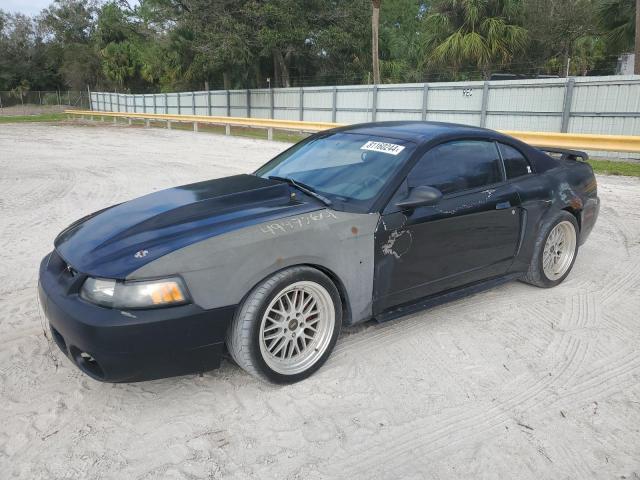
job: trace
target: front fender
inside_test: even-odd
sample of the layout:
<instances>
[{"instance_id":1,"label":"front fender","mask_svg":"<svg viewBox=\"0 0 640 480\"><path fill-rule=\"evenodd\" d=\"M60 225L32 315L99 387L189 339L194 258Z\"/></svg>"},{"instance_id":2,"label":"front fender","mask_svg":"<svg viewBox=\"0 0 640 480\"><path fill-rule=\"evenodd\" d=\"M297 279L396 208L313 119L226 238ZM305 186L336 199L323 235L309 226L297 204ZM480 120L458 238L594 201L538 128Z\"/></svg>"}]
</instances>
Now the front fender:
<instances>
[{"instance_id":1,"label":"front fender","mask_svg":"<svg viewBox=\"0 0 640 480\"><path fill-rule=\"evenodd\" d=\"M250 226L193 244L168 254L142 267L128 276L129 280L180 274L186 282L195 303L206 309L238 304L259 281L289 266L304 264L317 265L334 273L344 287L351 316L351 322L355 323L371 316L374 265L373 260L374 245L373 236L379 218L379 214L358 214L325 209L317 211L274 220Z\"/></svg>"}]
</instances>

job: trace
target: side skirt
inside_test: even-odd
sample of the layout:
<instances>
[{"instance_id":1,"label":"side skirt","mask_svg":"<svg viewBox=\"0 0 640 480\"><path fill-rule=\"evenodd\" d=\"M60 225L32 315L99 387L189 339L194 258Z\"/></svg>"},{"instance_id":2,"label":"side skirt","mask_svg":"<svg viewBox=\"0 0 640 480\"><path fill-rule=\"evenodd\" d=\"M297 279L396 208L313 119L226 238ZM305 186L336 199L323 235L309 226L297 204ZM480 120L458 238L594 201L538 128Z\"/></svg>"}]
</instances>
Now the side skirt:
<instances>
[{"instance_id":1,"label":"side skirt","mask_svg":"<svg viewBox=\"0 0 640 480\"><path fill-rule=\"evenodd\" d=\"M374 319L379 323L385 322L408 315L446 303L479 293L520 278L523 273L511 273L506 275L476 282L462 287L417 300L416 302L392 308L374 316Z\"/></svg>"}]
</instances>

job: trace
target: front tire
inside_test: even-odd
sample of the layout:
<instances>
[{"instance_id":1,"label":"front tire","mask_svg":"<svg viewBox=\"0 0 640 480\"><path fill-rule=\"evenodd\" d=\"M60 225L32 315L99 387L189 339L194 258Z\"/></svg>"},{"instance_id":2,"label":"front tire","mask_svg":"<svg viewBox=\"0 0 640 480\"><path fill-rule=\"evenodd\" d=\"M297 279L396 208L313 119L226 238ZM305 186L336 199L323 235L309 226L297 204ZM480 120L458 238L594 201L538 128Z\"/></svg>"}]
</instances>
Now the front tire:
<instances>
[{"instance_id":1,"label":"front tire","mask_svg":"<svg viewBox=\"0 0 640 480\"><path fill-rule=\"evenodd\" d=\"M575 261L578 250L578 238L579 228L576 218L567 211L560 211L550 219L544 222L539 232L534 248L534 252L529 269L522 281L543 288L551 288L561 283L569 274Z\"/></svg>"},{"instance_id":2,"label":"front tire","mask_svg":"<svg viewBox=\"0 0 640 480\"><path fill-rule=\"evenodd\" d=\"M329 356L337 340L342 322L342 310L339 292L331 280L324 274L316 269L301 266L287 269L275 274L254 288L242 303L227 333L227 348L238 365L250 374L274 383L293 383L307 378L322 366Z\"/></svg>"}]
</instances>

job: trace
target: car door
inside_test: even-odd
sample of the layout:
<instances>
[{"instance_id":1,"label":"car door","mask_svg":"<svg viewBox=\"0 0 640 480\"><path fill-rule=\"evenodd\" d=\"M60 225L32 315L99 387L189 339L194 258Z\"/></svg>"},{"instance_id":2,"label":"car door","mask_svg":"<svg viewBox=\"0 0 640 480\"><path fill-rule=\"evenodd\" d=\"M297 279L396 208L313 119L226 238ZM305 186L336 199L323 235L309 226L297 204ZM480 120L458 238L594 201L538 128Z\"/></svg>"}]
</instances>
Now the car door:
<instances>
[{"instance_id":1,"label":"car door","mask_svg":"<svg viewBox=\"0 0 640 480\"><path fill-rule=\"evenodd\" d=\"M522 215L519 197L512 185L505 181L504 167L495 142L479 140L456 140L439 145L429 150L419 159L383 213L376 237L374 292L374 310L380 311L484 279L504 274L513 260L518 246ZM431 186L441 191L443 196L436 204L401 210L395 203L408 195L411 189L420 186Z\"/></svg>"}]
</instances>

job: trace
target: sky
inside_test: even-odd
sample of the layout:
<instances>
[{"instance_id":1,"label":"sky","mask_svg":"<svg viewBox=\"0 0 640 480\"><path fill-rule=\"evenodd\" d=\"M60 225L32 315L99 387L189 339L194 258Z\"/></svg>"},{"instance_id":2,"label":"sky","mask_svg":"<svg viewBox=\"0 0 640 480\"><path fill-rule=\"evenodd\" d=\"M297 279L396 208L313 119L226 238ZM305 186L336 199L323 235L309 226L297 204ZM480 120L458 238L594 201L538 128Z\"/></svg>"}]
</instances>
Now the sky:
<instances>
[{"instance_id":1,"label":"sky","mask_svg":"<svg viewBox=\"0 0 640 480\"><path fill-rule=\"evenodd\" d=\"M13 13L22 13L33 16L39 13L43 9L49 6L52 0L0 0L0 9Z\"/></svg>"},{"instance_id":2,"label":"sky","mask_svg":"<svg viewBox=\"0 0 640 480\"><path fill-rule=\"evenodd\" d=\"M38 14L43 9L48 7L54 0L0 0L0 10L7 11L13 13L21 13L33 16ZM138 2L134 0L130 0L130 5L134 6Z\"/></svg>"}]
</instances>

